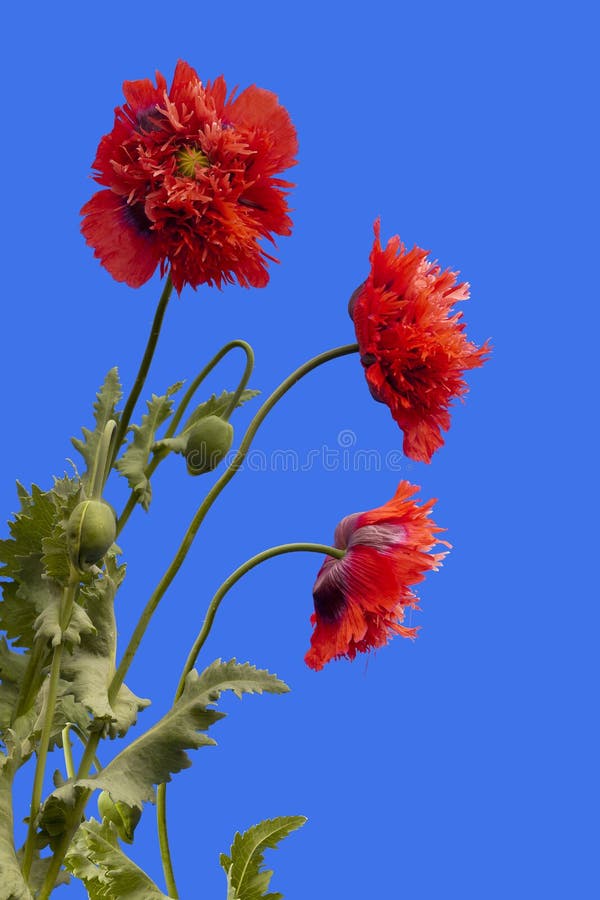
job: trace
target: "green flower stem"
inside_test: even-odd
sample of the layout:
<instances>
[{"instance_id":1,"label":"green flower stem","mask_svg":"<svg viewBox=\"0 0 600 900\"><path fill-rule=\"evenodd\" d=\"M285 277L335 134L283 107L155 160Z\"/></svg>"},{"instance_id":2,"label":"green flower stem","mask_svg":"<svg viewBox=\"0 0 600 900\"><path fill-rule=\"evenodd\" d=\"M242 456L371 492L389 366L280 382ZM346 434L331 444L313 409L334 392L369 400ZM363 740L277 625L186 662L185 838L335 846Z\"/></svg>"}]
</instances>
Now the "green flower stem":
<instances>
[{"instance_id":1,"label":"green flower stem","mask_svg":"<svg viewBox=\"0 0 600 900\"><path fill-rule=\"evenodd\" d=\"M206 515L221 492L241 467L259 427L276 403L303 377L316 368L332 360L358 351L358 344L349 344L324 352L305 363L287 377L264 402L252 420L232 461L221 477L214 485L198 508L171 563L160 580L144 609L109 687L109 703L114 701L152 617L162 598L181 567L199 529Z\"/></svg>"},{"instance_id":2,"label":"green flower stem","mask_svg":"<svg viewBox=\"0 0 600 900\"><path fill-rule=\"evenodd\" d=\"M86 736L80 727L74 723L69 723L71 730L76 734L85 750L88 744L88 740ZM98 760L97 756L93 755L92 762L95 767L97 772L99 772L102 770L102 766Z\"/></svg>"},{"instance_id":3,"label":"green flower stem","mask_svg":"<svg viewBox=\"0 0 600 900\"><path fill-rule=\"evenodd\" d=\"M200 372L191 384L181 401L165 434L165 438L172 438L185 412L198 388L221 360L232 350L238 348L244 350L246 357L246 366L241 380L229 406L223 418L228 418L237 403L251 376L254 365L254 354L252 348L247 342L240 340L234 340L225 345ZM117 537L122 531L138 501L133 491L117 522ZM145 469L145 476L149 479L160 463L169 454L160 451L155 453L152 460Z\"/></svg>"},{"instance_id":4,"label":"green flower stem","mask_svg":"<svg viewBox=\"0 0 600 900\"><path fill-rule=\"evenodd\" d=\"M109 688L109 701L114 701L155 610L180 568L200 526L213 503L240 468L259 427L269 412L294 384L314 369L329 361L358 351L358 344L349 344L324 352L305 363L288 376L265 401L252 420L231 464L209 492L195 514L177 553L148 602L144 610ZM66 830L57 846L47 872L43 887L37 900L48 900L57 876L76 829ZM87 777L101 736L96 732L90 736L77 773L78 778ZM87 790L82 792L74 810L74 821L79 822L92 791Z\"/></svg>"},{"instance_id":5,"label":"green flower stem","mask_svg":"<svg viewBox=\"0 0 600 900\"><path fill-rule=\"evenodd\" d=\"M74 807L73 814L73 820L76 824L74 828L68 829L64 832L55 850L49 865L44 882L37 900L47 900L50 896L53 889L64 858L68 851L74 835L84 814L86 805L93 791L85 788L81 793ZM81 740L85 748L79 767L76 774L76 778L80 779L88 776L93 764L99 773L102 768L95 754L100 738L99 732L93 733L87 741L77 726L71 726Z\"/></svg>"},{"instance_id":6,"label":"green flower stem","mask_svg":"<svg viewBox=\"0 0 600 900\"><path fill-rule=\"evenodd\" d=\"M194 395L201 384L223 358L234 349L239 348L243 350L246 356L246 364L244 372L234 396L235 404L230 403L225 418L229 416L237 403L251 376L254 366L254 354L251 346L245 341L236 339L224 345L218 352L200 372L189 386L176 411L165 435L167 439L174 435L181 420Z\"/></svg>"},{"instance_id":7,"label":"green flower stem","mask_svg":"<svg viewBox=\"0 0 600 900\"><path fill-rule=\"evenodd\" d=\"M11 726L19 716L28 711L33 704L39 690L40 674L47 657L48 652L45 642L41 640L36 640L29 656L29 660L20 686L19 693L12 718Z\"/></svg>"},{"instance_id":8,"label":"green flower stem","mask_svg":"<svg viewBox=\"0 0 600 900\"><path fill-rule=\"evenodd\" d=\"M101 437L95 457L92 471L90 475L91 494L91 498L95 500L101 499L104 486L107 475L110 470L111 452L112 441L116 427L116 421L110 420L106 425Z\"/></svg>"},{"instance_id":9,"label":"green flower stem","mask_svg":"<svg viewBox=\"0 0 600 900\"><path fill-rule=\"evenodd\" d=\"M46 764L56 702L63 646L62 639L54 648L44 713L44 719L38 748L36 765L28 825L27 839L25 844L22 868L24 878L28 881L33 857L37 821L42 795ZM79 575L72 569L70 578L64 592L60 620L61 630L64 632L70 620L73 606L79 587Z\"/></svg>"},{"instance_id":10,"label":"green flower stem","mask_svg":"<svg viewBox=\"0 0 600 900\"><path fill-rule=\"evenodd\" d=\"M331 546L315 543L290 543L270 548L252 557L239 567L224 581L211 600L200 631L190 651L179 680L174 700L175 703L183 693L187 677L195 665L198 656L210 632L217 611L222 601L231 588L246 574L261 563L280 555L297 552L311 552L328 555L340 559L345 555L345 551ZM157 824L162 865L169 898L179 898L177 890L169 847L166 810L166 782L157 786Z\"/></svg>"},{"instance_id":11,"label":"green flower stem","mask_svg":"<svg viewBox=\"0 0 600 900\"><path fill-rule=\"evenodd\" d=\"M303 542L279 545L268 549L252 557L234 571L223 583L218 589L210 603L201 629L190 651L178 684L174 700L177 701L183 693L187 676L193 668L200 652L209 635L218 609L225 596L234 585L246 574L263 562L281 555L297 552L309 552L327 555L340 559L344 557L346 551L335 547L318 543Z\"/></svg>"},{"instance_id":12,"label":"green flower stem","mask_svg":"<svg viewBox=\"0 0 600 900\"><path fill-rule=\"evenodd\" d=\"M176 883L169 844L168 833L166 799L166 784L159 784L157 790L157 807L156 809L160 856L165 882L168 897L178 899L179 895Z\"/></svg>"},{"instance_id":13,"label":"green flower stem","mask_svg":"<svg viewBox=\"0 0 600 900\"><path fill-rule=\"evenodd\" d=\"M157 344L165 313L173 288L170 274L166 280L156 311L147 345L137 377L120 418L111 458L111 466L114 461L124 439L134 409L146 379Z\"/></svg>"},{"instance_id":14,"label":"green flower stem","mask_svg":"<svg viewBox=\"0 0 600 900\"><path fill-rule=\"evenodd\" d=\"M67 778L75 778L75 771L70 737L71 723L67 723L62 732L63 753L64 755Z\"/></svg>"}]
</instances>

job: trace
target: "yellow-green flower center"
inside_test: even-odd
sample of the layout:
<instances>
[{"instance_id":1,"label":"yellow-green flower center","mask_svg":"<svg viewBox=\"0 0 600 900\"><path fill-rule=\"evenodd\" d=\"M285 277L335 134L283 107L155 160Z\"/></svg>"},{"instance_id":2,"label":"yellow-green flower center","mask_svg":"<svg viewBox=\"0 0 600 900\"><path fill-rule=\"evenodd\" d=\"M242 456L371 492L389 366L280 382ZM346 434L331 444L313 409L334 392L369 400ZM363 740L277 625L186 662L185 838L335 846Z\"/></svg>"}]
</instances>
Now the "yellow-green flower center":
<instances>
[{"instance_id":1,"label":"yellow-green flower center","mask_svg":"<svg viewBox=\"0 0 600 900\"><path fill-rule=\"evenodd\" d=\"M209 166L209 158L198 148L192 145L183 147L177 154L177 159L179 172L185 177L194 178L196 174L197 167L205 168Z\"/></svg>"}]
</instances>

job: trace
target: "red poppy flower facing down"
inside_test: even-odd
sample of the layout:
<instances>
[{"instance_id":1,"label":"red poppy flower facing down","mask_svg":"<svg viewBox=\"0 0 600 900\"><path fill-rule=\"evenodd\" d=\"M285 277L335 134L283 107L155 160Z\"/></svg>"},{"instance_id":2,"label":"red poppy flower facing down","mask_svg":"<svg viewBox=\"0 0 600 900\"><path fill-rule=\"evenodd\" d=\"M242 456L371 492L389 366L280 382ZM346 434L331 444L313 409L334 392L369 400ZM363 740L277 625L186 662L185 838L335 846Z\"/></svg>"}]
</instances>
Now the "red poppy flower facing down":
<instances>
[{"instance_id":1,"label":"red poppy flower facing down","mask_svg":"<svg viewBox=\"0 0 600 900\"><path fill-rule=\"evenodd\" d=\"M160 263L162 274L170 263L173 283L178 292L185 285L239 283L244 286L263 286L268 282L267 261L274 259L261 248L259 239L292 233L285 191L293 185L276 176L296 162L297 138L291 119L274 94L254 86L229 99L223 77L203 86L193 68L179 60L169 92L162 74L156 74L156 88L149 79L123 83L126 105L116 108L114 130L101 139L94 164L95 180L106 188L96 193L83 208L82 232L97 256L114 278L136 288L147 282Z\"/></svg>"},{"instance_id":2,"label":"red poppy flower facing down","mask_svg":"<svg viewBox=\"0 0 600 900\"><path fill-rule=\"evenodd\" d=\"M457 283L457 273L442 270L437 264L427 259L427 252L416 246L408 252L397 236L390 239L385 250L380 245L380 224L375 222L375 240L370 256L371 270L367 279L352 295L349 310L354 323L362 361L370 390L376 400L386 403L404 433L403 449L406 455L417 461L430 462L433 454L445 442L441 433L450 427L449 406L453 398L463 396L468 388L463 376L465 371L482 365L490 349L488 343L479 348L467 339L461 312L452 312L453 304L469 297L468 283Z\"/></svg>"},{"instance_id":3,"label":"red poppy flower facing down","mask_svg":"<svg viewBox=\"0 0 600 900\"><path fill-rule=\"evenodd\" d=\"M412 498L418 488L402 480L393 499L378 509L351 515L343 519L336 528L334 546L347 552L342 559L327 557L318 574L313 591L315 612L310 619L314 626L310 648L304 659L308 666L318 671L331 659L342 657L353 659L358 653L385 645L394 634L416 638L417 628L403 626L405 607L417 608L417 599L410 587L423 580L426 572L438 568L445 554L430 552L436 544L450 545L434 536L442 530L431 521L429 514L435 500L419 505Z\"/></svg>"}]
</instances>

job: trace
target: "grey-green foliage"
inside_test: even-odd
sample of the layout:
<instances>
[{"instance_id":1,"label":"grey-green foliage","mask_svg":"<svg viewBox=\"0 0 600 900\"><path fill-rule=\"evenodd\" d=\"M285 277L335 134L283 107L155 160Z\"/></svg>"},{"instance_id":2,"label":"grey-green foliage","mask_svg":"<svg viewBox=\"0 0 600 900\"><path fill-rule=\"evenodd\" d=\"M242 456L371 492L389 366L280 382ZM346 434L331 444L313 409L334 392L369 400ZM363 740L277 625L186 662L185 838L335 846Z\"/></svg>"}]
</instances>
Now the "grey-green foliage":
<instances>
[{"instance_id":1,"label":"grey-green foliage","mask_svg":"<svg viewBox=\"0 0 600 900\"><path fill-rule=\"evenodd\" d=\"M154 786L170 781L172 775L192 765L185 750L216 744L206 733L208 728L226 714L209 707L216 702L223 691L231 689L238 697L245 693L283 693L289 690L285 683L265 670L259 670L249 664L239 664L234 660L226 661L217 660L200 675L193 669L187 677L184 691L168 713L151 728L121 752L98 773L90 777L75 781L71 780L56 789L47 800L42 816L42 824L45 828L50 815L54 824L62 817L66 823L81 789L106 790L114 802L122 802L141 809L144 802L154 802Z\"/></svg>"},{"instance_id":2,"label":"grey-green foliage","mask_svg":"<svg viewBox=\"0 0 600 900\"><path fill-rule=\"evenodd\" d=\"M280 841L307 821L304 816L286 816L264 821L252 827L243 833L237 833L231 846L230 855L221 854L220 862L227 875L227 900L283 900L283 895L279 893L267 893L273 872L264 868L264 850L275 849Z\"/></svg>"},{"instance_id":3,"label":"grey-green foliage","mask_svg":"<svg viewBox=\"0 0 600 900\"><path fill-rule=\"evenodd\" d=\"M172 396L181 388L183 382L178 382L167 390L166 394L162 396L152 395L152 399L147 402L148 411L142 417L141 425L132 425L130 429L134 437L123 455L116 463L117 470L127 479L129 486L144 509L148 510L152 497L152 491L150 482L145 472L154 443L157 430L170 416L173 410Z\"/></svg>"},{"instance_id":4,"label":"grey-green foliage","mask_svg":"<svg viewBox=\"0 0 600 900\"><path fill-rule=\"evenodd\" d=\"M1 896L7 900L32 900L32 895L22 875L20 865L14 847L12 800L12 783L14 774L20 763L20 743L11 731L6 730L3 737L6 747L6 752L0 751L0 868L1 878L0 887L2 892Z\"/></svg>"},{"instance_id":5,"label":"grey-green foliage","mask_svg":"<svg viewBox=\"0 0 600 900\"><path fill-rule=\"evenodd\" d=\"M34 485L29 493L21 484L17 486L20 508L9 524L10 536L0 542L0 575L6 579L2 584L2 599L0 603L0 625L12 645L5 641L0 649L0 729L12 728L21 742L21 759L25 760L32 750L31 742L39 728L39 717L43 703L46 668L49 663L53 646L64 640L68 649L80 643L83 638L93 632L94 626L87 612L77 601L74 605L71 620L63 626L60 621L60 609L69 571L68 554L64 524L81 493L81 484L78 478L55 479L52 490L44 491ZM57 702L51 746L59 740L61 716L79 724L90 719L83 709L75 709L74 698L64 695ZM83 578L91 586L94 577L90 575ZM15 648L25 649L25 653L15 652Z\"/></svg>"},{"instance_id":6,"label":"grey-green foliage","mask_svg":"<svg viewBox=\"0 0 600 900\"><path fill-rule=\"evenodd\" d=\"M167 896L161 892L156 885L119 847L116 830L109 822L100 823L92 819L82 824L78 830L74 841L64 863L71 873L85 883L90 900L167 900Z\"/></svg>"},{"instance_id":7,"label":"grey-green foliage","mask_svg":"<svg viewBox=\"0 0 600 900\"><path fill-rule=\"evenodd\" d=\"M10 537L0 541L0 576L7 579L2 585L3 596L0 605L0 627L17 647L32 648L39 628L45 628L45 618L53 615L47 610L58 602L68 579L68 550L64 525L80 496L81 484L78 478L57 479L52 490L44 491L33 485L30 493L18 484L21 507L9 524ZM77 635L70 634L74 641Z\"/></svg>"},{"instance_id":8,"label":"grey-green foliage","mask_svg":"<svg viewBox=\"0 0 600 900\"><path fill-rule=\"evenodd\" d=\"M20 687L28 661L26 654L13 652L9 647L4 637L0 637L0 680L2 684L0 691L0 733L10 727L13 710L17 701Z\"/></svg>"},{"instance_id":9,"label":"grey-green foliage","mask_svg":"<svg viewBox=\"0 0 600 900\"><path fill-rule=\"evenodd\" d=\"M119 415L116 411L116 407L122 396L122 390L119 378L118 370L115 366L108 373L102 386L97 394L94 409L95 426L93 430L82 427L83 439L72 438L72 443L75 448L83 457L86 465L86 472L82 479L86 487L93 468L100 440L109 421L113 420L118 423Z\"/></svg>"},{"instance_id":10,"label":"grey-green foliage","mask_svg":"<svg viewBox=\"0 0 600 900\"><path fill-rule=\"evenodd\" d=\"M113 553L106 555L104 577L95 579L93 583L82 588L81 598L92 626L90 630L81 636L81 640L63 660L61 674L67 683L65 690L88 711L94 720L94 726L106 730L111 737L122 736L136 720L138 712L147 707L151 701L136 697L125 685L121 686L115 700L110 703L108 689L115 672L117 629L114 608L115 595L125 575L125 567L117 564Z\"/></svg>"}]
</instances>

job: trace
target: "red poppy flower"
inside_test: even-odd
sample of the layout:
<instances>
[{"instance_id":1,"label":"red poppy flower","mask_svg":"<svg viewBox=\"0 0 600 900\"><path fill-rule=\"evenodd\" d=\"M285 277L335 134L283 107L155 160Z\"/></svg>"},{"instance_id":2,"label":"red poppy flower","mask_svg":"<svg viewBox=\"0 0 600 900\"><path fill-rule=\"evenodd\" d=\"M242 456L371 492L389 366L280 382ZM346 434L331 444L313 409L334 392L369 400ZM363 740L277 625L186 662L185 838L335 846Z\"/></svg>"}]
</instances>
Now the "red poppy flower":
<instances>
[{"instance_id":1,"label":"red poppy flower","mask_svg":"<svg viewBox=\"0 0 600 900\"><path fill-rule=\"evenodd\" d=\"M453 398L463 396L468 388L463 376L465 371L482 365L490 349L488 342L481 349L467 339L461 312L453 312L453 304L469 297L468 283L457 283L457 273L442 269L427 258L427 252L416 246L408 252L397 236L391 238L385 249L381 248L379 219L375 224L375 240L370 256L371 270L367 279L352 295L348 309L354 323L362 361L370 390L375 399L387 404L395 420L404 432L403 452L414 460L430 462L433 452L445 443L441 433L450 427L449 405Z\"/></svg>"},{"instance_id":2,"label":"red poppy flower","mask_svg":"<svg viewBox=\"0 0 600 900\"><path fill-rule=\"evenodd\" d=\"M239 283L244 286L264 286L268 281L267 260L274 260L258 243L263 237L274 243L272 234L287 235L292 232L285 190L293 186L276 176L295 163L297 136L287 112L279 103L275 94L251 85L236 98L229 96L222 76L203 86L193 68L179 60L169 92L162 74L156 74L156 88L149 79L123 83L126 105L116 108L114 129L100 141L94 165L96 181L107 189L97 192L83 208L82 232L95 254L115 279L136 288L147 282L159 264L163 275L169 263L174 286L179 292L184 285Z\"/></svg>"},{"instance_id":3,"label":"red poppy flower","mask_svg":"<svg viewBox=\"0 0 600 900\"><path fill-rule=\"evenodd\" d=\"M429 552L437 544L451 545L434 537L440 530L428 516L435 500L420 505L411 498L418 488L402 480L392 500L375 510L354 514L343 519L336 528L334 546L347 552L342 559L327 557L318 574L313 591L315 611L310 620L315 626L305 661L312 669L319 670L331 659L341 657L354 658L357 652L364 652L385 645L394 634L415 638L418 628L403 625L405 607L417 608L417 599L410 587L423 580L426 572L438 568L445 554Z\"/></svg>"}]
</instances>

